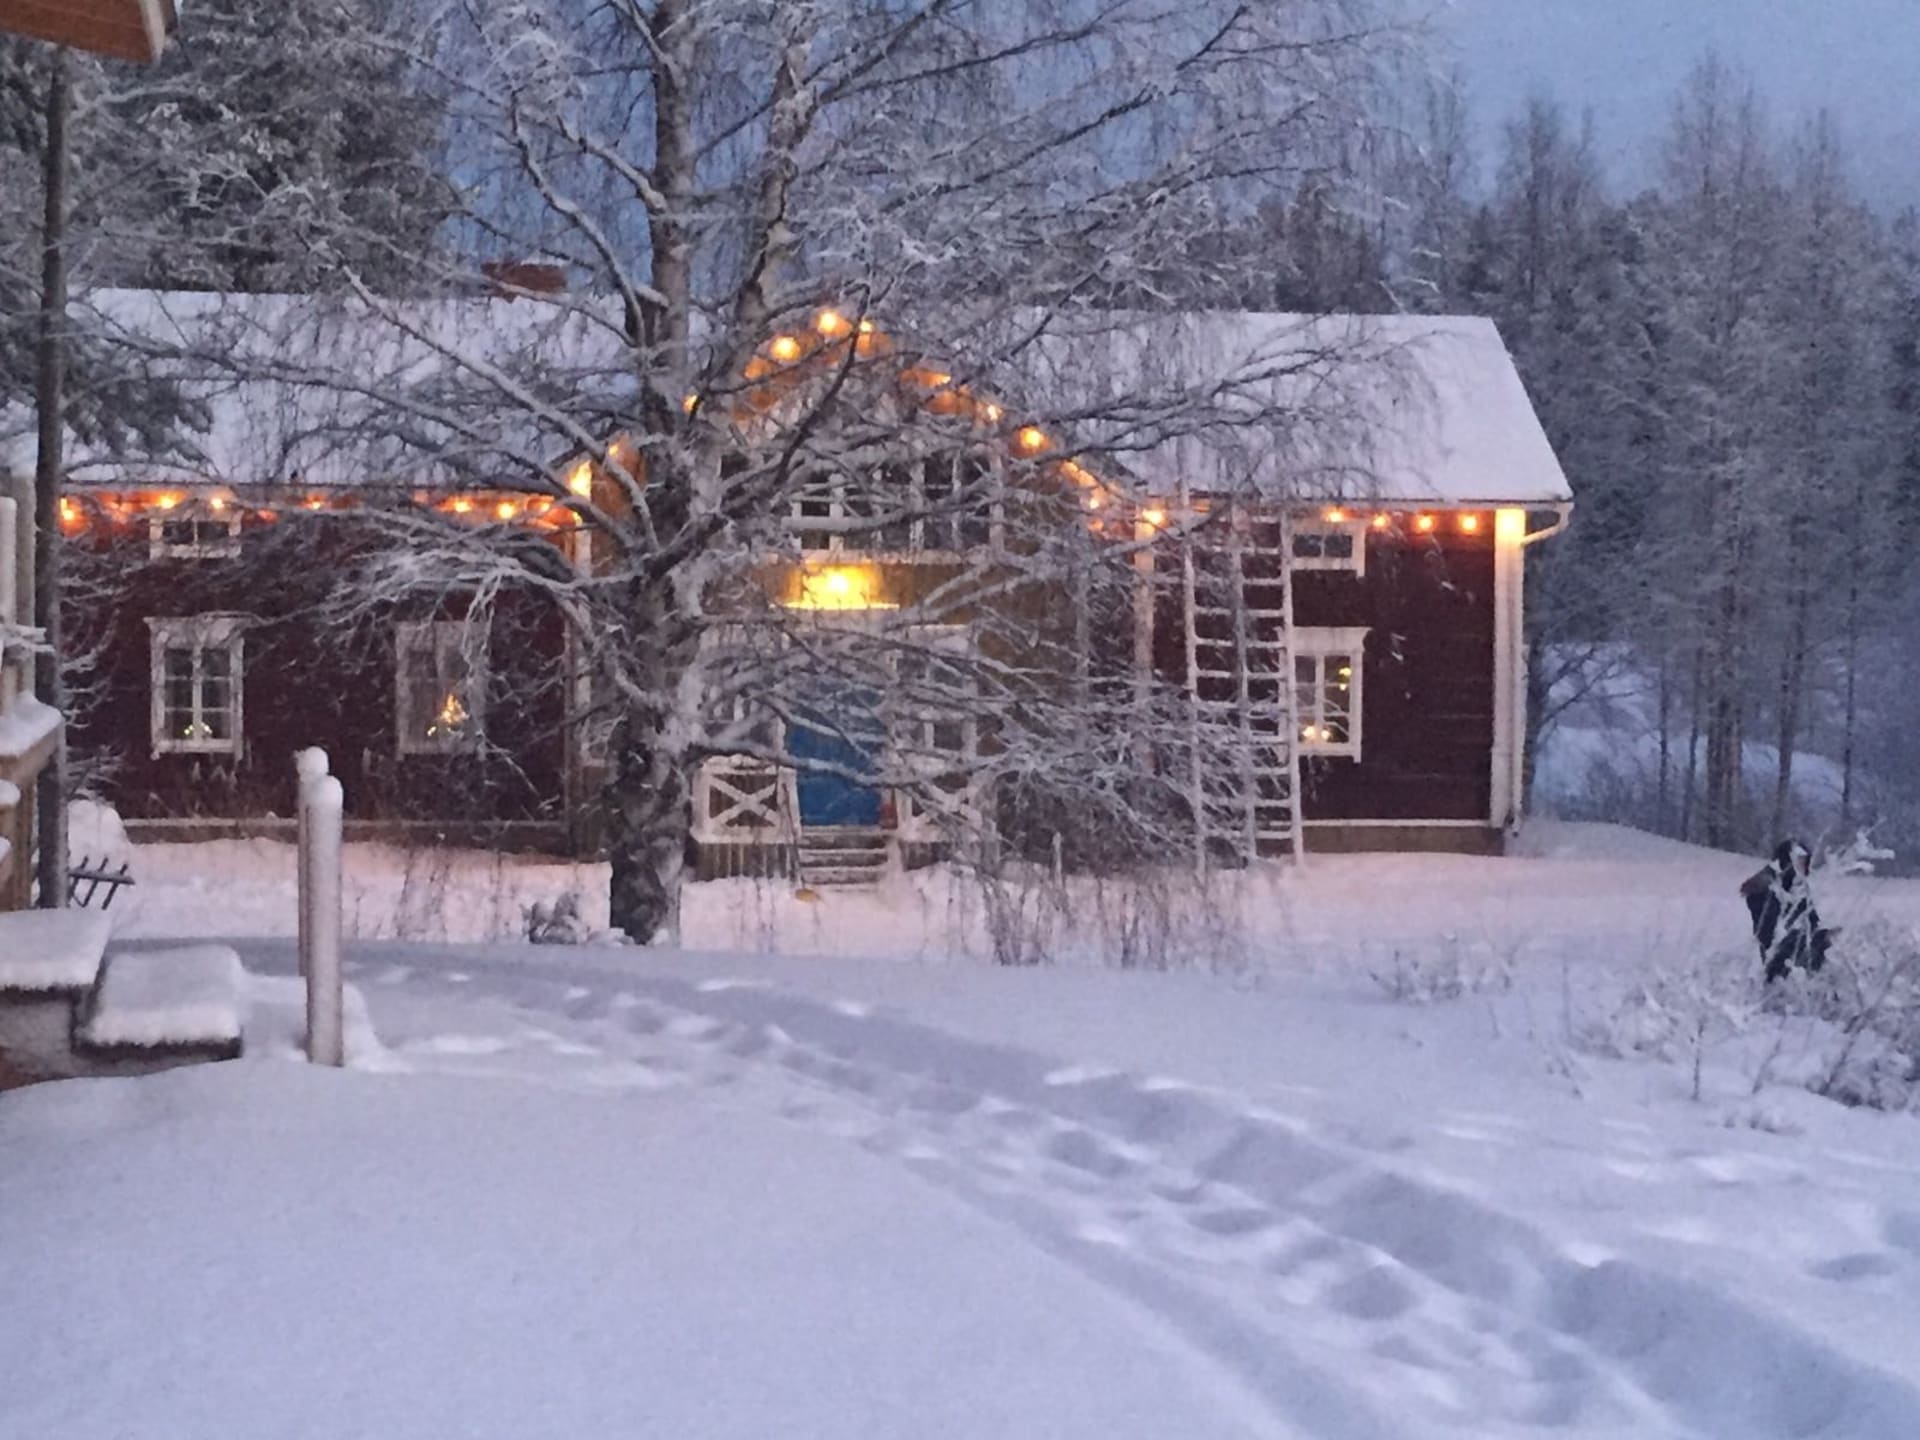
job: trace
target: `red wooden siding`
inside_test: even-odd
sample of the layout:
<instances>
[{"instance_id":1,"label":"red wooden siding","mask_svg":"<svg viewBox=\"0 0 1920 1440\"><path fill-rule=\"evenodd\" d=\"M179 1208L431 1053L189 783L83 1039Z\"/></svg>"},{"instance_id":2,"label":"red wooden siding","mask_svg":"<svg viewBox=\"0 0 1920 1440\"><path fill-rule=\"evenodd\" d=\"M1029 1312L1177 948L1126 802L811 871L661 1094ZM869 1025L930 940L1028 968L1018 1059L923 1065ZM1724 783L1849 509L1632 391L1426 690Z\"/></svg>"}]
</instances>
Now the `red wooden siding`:
<instances>
[{"instance_id":1,"label":"red wooden siding","mask_svg":"<svg viewBox=\"0 0 1920 1440\"><path fill-rule=\"evenodd\" d=\"M293 813L292 755L309 744L325 747L357 821L399 822L463 837L550 832L555 844L566 840L563 638L558 615L533 597L507 595L495 607L488 648L487 749L479 753L399 754L396 733L395 623L401 619L464 615L457 597L435 611L413 608L344 627L326 622L331 576L355 559L352 539L339 529L318 538L308 520L297 544L268 529L250 532L241 558L148 559L144 525L86 538L90 563L110 563L119 570L110 604L73 603L79 648L98 647L92 691L76 706L71 743L84 760L101 766L101 788L128 820L285 818ZM153 753L150 728L150 617L185 617L213 612L245 613L242 752L238 757Z\"/></svg>"}]
</instances>

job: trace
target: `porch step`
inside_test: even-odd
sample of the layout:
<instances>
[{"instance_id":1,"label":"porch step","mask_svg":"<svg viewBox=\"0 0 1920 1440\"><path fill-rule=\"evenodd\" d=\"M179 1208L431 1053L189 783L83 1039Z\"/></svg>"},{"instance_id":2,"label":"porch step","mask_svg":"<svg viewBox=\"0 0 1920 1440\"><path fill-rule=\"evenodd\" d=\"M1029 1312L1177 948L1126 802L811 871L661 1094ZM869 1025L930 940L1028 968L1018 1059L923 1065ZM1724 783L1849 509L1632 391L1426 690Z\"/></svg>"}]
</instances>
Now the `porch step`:
<instances>
[{"instance_id":1,"label":"porch step","mask_svg":"<svg viewBox=\"0 0 1920 1440\"><path fill-rule=\"evenodd\" d=\"M81 995L97 981L112 925L105 912L67 909L0 912L0 996Z\"/></svg>"},{"instance_id":2,"label":"porch step","mask_svg":"<svg viewBox=\"0 0 1920 1440\"><path fill-rule=\"evenodd\" d=\"M844 888L875 885L885 875L888 863L888 845L885 830L865 827L816 828L802 831L797 847L798 876L803 886Z\"/></svg>"},{"instance_id":3,"label":"porch step","mask_svg":"<svg viewBox=\"0 0 1920 1440\"><path fill-rule=\"evenodd\" d=\"M166 950L119 951L107 956L102 975L76 1026L76 1047L93 1058L150 1062L155 1066L233 1058L241 1053L244 1006L244 973L237 953L222 945L198 945Z\"/></svg>"}]
</instances>

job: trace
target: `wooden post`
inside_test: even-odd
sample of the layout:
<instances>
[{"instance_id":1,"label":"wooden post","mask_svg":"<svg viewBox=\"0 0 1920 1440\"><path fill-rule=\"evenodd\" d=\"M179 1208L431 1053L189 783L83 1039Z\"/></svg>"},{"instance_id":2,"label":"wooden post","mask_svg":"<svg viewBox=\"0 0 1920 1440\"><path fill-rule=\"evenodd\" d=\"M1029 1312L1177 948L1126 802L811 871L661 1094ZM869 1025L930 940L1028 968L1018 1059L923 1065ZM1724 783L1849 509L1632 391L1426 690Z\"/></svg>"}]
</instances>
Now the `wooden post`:
<instances>
[{"instance_id":1,"label":"wooden post","mask_svg":"<svg viewBox=\"0 0 1920 1440\"><path fill-rule=\"evenodd\" d=\"M58 46L53 53L45 115L41 294L36 349L35 407L37 414L34 521L36 535L33 621L42 631L42 647L36 665L36 692L43 702L59 710L65 706L61 669L64 647L60 577L62 542L60 507L64 460L67 275L64 244L67 212L68 158L67 133L71 102L66 49ZM68 902L66 785L68 768L64 725L52 758L37 781L38 903L42 908L64 908Z\"/></svg>"},{"instance_id":2,"label":"wooden post","mask_svg":"<svg viewBox=\"0 0 1920 1440\"><path fill-rule=\"evenodd\" d=\"M296 753L297 873L297 951L299 974L308 975L312 928L309 900L312 892L311 867L311 840L309 830L309 793L313 783L329 774L329 761L325 751L315 746Z\"/></svg>"},{"instance_id":3,"label":"wooden post","mask_svg":"<svg viewBox=\"0 0 1920 1440\"><path fill-rule=\"evenodd\" d=\"M306 825L309 859L305 868L308 885L301 912L310 925L307 961L307 1053L311 1063L339 1066L344 1065L343 994L340 947L342 914L341 884L344 798L340 780L327 774L314 779L306 791Z\"/></svg>"}]
</instances>

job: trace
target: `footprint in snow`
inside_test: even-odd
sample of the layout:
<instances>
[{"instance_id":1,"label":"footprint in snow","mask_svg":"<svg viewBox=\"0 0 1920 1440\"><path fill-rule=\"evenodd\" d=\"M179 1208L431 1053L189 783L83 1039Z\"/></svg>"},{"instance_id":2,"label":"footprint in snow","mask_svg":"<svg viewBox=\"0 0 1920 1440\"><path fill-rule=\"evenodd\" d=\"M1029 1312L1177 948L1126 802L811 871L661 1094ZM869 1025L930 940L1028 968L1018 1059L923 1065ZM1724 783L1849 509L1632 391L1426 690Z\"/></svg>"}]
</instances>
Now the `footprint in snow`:
<instances>
[{"instance_id":1,"label":"footprint in snow","mask_svg":"<svg viewBox=\"0 0 1920 1440\"><path fill-rule=\"evenodd\" d=\"M1859 1252L1841 1256L1808 1266L1808 1273L1818 1278L1834 1282L1847 1283L1882 1276L1893 1272L1897 1268L1891 1257L1879 1252Z\"/></svg>"}]
</instances>

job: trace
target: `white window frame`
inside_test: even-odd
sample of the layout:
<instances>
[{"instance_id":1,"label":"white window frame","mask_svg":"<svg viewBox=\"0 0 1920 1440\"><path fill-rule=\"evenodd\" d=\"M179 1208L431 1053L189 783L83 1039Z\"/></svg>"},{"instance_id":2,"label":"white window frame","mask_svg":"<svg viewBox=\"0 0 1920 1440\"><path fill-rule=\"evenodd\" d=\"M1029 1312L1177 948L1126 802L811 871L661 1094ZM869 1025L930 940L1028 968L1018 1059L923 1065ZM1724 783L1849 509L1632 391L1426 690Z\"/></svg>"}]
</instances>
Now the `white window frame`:
<instances>
[{"instance_id":1,"label":"white window frame","mask_svg":"<svg viewBox=\"0 0 1920 1440\"><path fill-rule=\"evenodd\" d=\"M148 516L149 557L154 559L169 558L229 558L240 554L241 513L230 505L222 513L202 504L189 503L166 510L157 510ZM184 542L165 539L166 526L183 522L208 527L224 527L224 537Z\"/></svg>"},{"instance_id":2,"label":"white window frame","mask_svg":"<svg viewBox=\"0 0 1920 1440\"><path fill-rule=\"evenodd\" d=\"M929 544L929 530L936 524L947 530L949 539L955 526L965 518L955 513L935 517L927 514L926 467L934 457L927 456L908 462L884 461L872 467L876 473L897 462L911 468L909 533L904 549L862 544L839 528L855 518L845 503L847 477L837 474L830 480L830 494L823 497L817 492L793 494L789 502L789 529L804 555L853 554L868 556L910 556L924 560L957 557L1001 546L1005 476L996 458L983 455L993 477L993 493L989 503L986 538L977 545L959 548L946 544ZM826 517L803 515L802 504L821 502L824 497L828 510ZM805 536L824 535L825 545L807 546Z\"/></svg>"},{"instance_id":3,"label":"white window frame","mask_svg":"<svg viewBox=\"0 0 1920 1440\"><path fill-rule=\"evenodd\" d=\"M1365 519L1327 520L1323 514L1295 517L1289 531L1288 554L1289 565L1295 570L1348 572L1364 578L1368 532ZM1299 556L1295 547L1300 537L1308 535L1325 535L1346 534L1352 538L1352 552L1349 557Z\"/></svg>"},{"instance_id":4,"label":"white window frame","mask_svg":"<svg viewBox=\"0 0 1920 1440\"><path fill-rule=\"evenodd\" d=\"M476 619L400 621L395 630L394 705L397 752L402 756L460 754L480 750L486 743L486 706L489 672L485 623ZM422 636L428 638L437 662L444 646L463 652L468 661L468 711L472 724L468 731L437 739L415 734L409 713L407 663Z\"/></svg>"},{"instance_id":5,"label":"white window frame","mask_svg":"<svg viewBox=\"0 0 1920 1440\"><path fill-rule=\"evenodd\" d=\"M1300 711L1295 718L1300 731L1296 737L1302 756L1361 759L1363 752L1365 645L1370 627L1295 627L1291 650L1294 664L1310 659L1315 665L1312 712ZM1308 730L1324 733L1326 670L1329 660L1345 659L1351 666L1347 712L1347 740L1338 743L1308 738ZM1300 681L1293 675L1297 711Z\"/></svg>"},{"instance_id":6,"label":"white window frame","mask_svg":"<svg viewBox=\"0 0 1920 1440\"><path fill-rule=\"evenodd\" d=\"M153 756L183 754L240 757L244 752L244 630L249 617L233 615L205 615L188 617L155 617L148 620L150 635L150 738ZM166 654L174 650L189 650L193 655L193 712L196 724L203 724L204 653L223 649L228 659L229 704L229 734L224 738L173 735L167 723Z\"/></svg>"}]
</instances>

